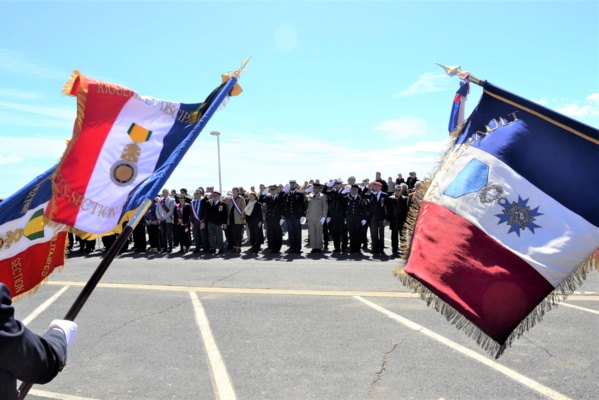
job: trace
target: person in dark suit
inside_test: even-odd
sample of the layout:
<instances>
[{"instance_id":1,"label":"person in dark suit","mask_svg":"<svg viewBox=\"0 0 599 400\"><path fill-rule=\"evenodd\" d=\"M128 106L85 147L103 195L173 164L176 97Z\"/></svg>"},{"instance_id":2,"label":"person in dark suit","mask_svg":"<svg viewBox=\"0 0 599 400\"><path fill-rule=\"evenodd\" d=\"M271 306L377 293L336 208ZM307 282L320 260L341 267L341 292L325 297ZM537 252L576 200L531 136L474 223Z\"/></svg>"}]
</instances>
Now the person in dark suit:
<instances>
[{"instance_id":1,"label":"person in dark suit","mask_svg":"<svg viewBox=\"0 0 599 400\"><path fill-rule=\"evenodd\" d=\"M266 205L266 211L265 215L266 221L267 246L273 254L279 253L282 245L282 230L281 226L284 221L282 217L284 209L283 197L279 193L279 189L277 185L271 185L269 188L269 193L261 195L259 202Z\"/></svg>"},{"instance_id":2,"label":"person in dark suit","mask_svg":"<svg viewBox=\"0 0 599 400\"><path fill-rule=\"evenodd\" d=\"M244 210L244 214L247 224L249 232L249 240L251 247L250 252L254 254L259 253L262 240L262 231L263 217L261 207L257 200L258 200L257 194L254 192L249 192L249 200Z\"/></svg>"},{"instance_id":3,"label":"person in dark suit","mask_svg":"<svg viewBox=\"0 0 599 400\"><path fill-rule=\"evenodd\" d=\"M203 216L204 220L203 221L208 230L208 237L210 249L208 252L215 253L218 248L219 254L223 254L225 251L223 236L223 232L227 226L227 217L228 217L226 204L221 199L221 194L215 190L211 196L211 198L206 205L206 211Z\"/></svg>"},{"instance_id":4,"label":"person in dark suit","mask_svg":"<svg viewBox=\"0 0 599 400\"><path fill-rule=\"evenodd\" d=\"M304 194L297 190L299 187L294 179L289 182L289 191L284 194L284 215L288 230L289 246L288 253L295 254L301 253L301 226L305 221L306 214L305 199Z\"/></svg>"},{"instance_id":5,"label":"person in dark suit","mask_svg":"<svg viewBox=\"0 0 599 400\"><path fill-rule=\"evenodd\" d=\"M191 202L191 220L193 233L194 247L195 245L194 253L198 253L203 249L209 249L207 231L205 226L202 222L202 216L205 212L205 205L208 200L204 198L204 189L198 188L194 193L194 198Z\"/></svg>"},{"instance_id":6,"label":"person in dark suit","mask_svg":"<svg viewBox=\"0 0 599 400\"><path fill-rule=\"evenodd\" d=\"M178 197L178 202L176 205L174 215L174 233L178 238L178 242L180 245L180 253L185 253L189 250L190 242L189 232L191 212L191 205L187 201L187 197L180 193Z\"/></svg>"},{"instance_id":7,"label":"person in dark suit","mask_svg":"<svg viewBox=\"0 0 599 400\"><path fill-rule=\"evenodd\" d=\"M413 190L416 183L417 182L419 181L416 175L416 172L411 172L410 171L409 176L406 181L409 190Z\"/></svg>"},{"instance_id":8,"label":"person in dark suit","mask_svg":"<svg viewBox=\"0 0 599 400\"><path fill-rule=\"evenodd\" d=\"M0 283L0 400L13 400L18 398L18 392L16 387L18 379L24 382L44 384L49 382L65 367L67 356L67 350L76 337L77 325L73 321L59 320L52 321L47 332L42 337L31 331L21 322L14 318L14 310L9 289L5 284Z\"/></svg>"},{"instance_id":9,"label":"person in dark suit","mask_svg":"<svg viewBox=\"0 0 599 400\"><path fill-rule=\"evenodd\" d=\"M347 245L347 240L344 240L343 231L345 208L343 189L343 180L337 179L326 183L324 192L327 196L329 205L327 223L329 231L329 239L333 242L334 248L334 252L339 252L346 249Z\"/></svg>"},{"instance_id":10,"label":"person in dark suit","mask_svg":"<svg viewBox=\"0 0 599 400\"><path fill-rule=\"evenodd\" d=\"M355 184L351 185L350 193L344 197L345 205L345 219L349 233L349 244L351 253L360 253L362 229L362 227L366 225L367 219L366 221L367 216L363 198L360 194L360 187Z\"/></svg>"},{"instance_id":11,"label":"person in dark suit","mask_svg":"<svg viewBox=\"0 0 599 400\"><path fill-rule=\"evenodd\" d=\"M394 195L390 196L389 201L389 212L391 236L392 248L393 253L398 254L399 252L399 245L400 239L407 216L408 206L408 189L407 184L403 183L398 186L396 186Z\"/></svg>"},{"instance_id":12,"label":"person in dark suit","mask_svg":"<svg viewBox=\"0 0 599 400\"><path fill-rule=\"evenodd\" d=\"M371 185L366 197L368 202L368 211L373 255L377 255L384 254L384 230L385 226L389 220L388 213L388 202L389 196L381 190L383 189L381 182L374 181Z\"/></svg>"}]
</instances>

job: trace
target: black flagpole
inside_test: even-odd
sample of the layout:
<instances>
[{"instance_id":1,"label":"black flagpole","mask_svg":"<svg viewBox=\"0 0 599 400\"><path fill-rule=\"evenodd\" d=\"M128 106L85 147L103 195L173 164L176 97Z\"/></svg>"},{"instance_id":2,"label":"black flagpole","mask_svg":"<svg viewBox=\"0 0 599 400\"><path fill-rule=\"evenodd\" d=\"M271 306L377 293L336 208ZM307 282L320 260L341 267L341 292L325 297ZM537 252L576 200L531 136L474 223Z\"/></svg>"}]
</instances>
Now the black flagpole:
<instances>
[{"instance_id":1,"label":"black flagpole","mask_svg":"<svg viewBox=\"0 0 599 400\"><path fill-rule=\"evenodd\" d=\"M137 225L148 209L152 205L152 200L145 198L140 206L126 226L123 228L122 232L108 250L101 262L98 266L69 310L64 318L66 320L74 321L76 317L90 296L104 274L126 241L133 230ZM23 400L26 396L34 383L22 382L19 388L19 395L18 400Z\"/></svg>"}]
</instances>

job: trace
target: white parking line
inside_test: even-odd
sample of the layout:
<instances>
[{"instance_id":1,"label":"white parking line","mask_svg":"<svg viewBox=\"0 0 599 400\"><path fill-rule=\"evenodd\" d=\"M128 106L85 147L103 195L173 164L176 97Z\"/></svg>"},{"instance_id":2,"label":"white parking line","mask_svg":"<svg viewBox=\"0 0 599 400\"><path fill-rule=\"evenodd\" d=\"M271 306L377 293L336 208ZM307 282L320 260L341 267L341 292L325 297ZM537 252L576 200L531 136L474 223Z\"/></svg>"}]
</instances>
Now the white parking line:
<instances>
[{"instance_id":1,"label":"white parking line","mask_svg":"<svg viewBox=\"0 0 599 400\"><path fill-rule=\"evenodd\" d=\"M523 375L488 358L442 336L414 322L388 310L359 296L353 297L372 308L384 314L408 328L418 332L447 346L458 352L483 364L515 380L519 383L553 400L569 400L568 397L545 386Z\"/></svg>"},{"instance_id":2,"label":"white parking line","mask_svg":"<svg viewBox=\"0 0 599 400\"><path fill-rule=\"evenodd\" d=\"M40 390L32 389L29 392L29 394L37 396L51 399L66 400L99 400L96 398L92 399L92 398L83 397L64 394L44 391Z\"/></svg>"},{"instance_id":3,"label":"white parking line","mask_svg":"<svg viewBox=\"0 0 599 400\"><path fill-rule=\"evenodd\" d=\"M210 364L211 374L215 391L216 400L236 400L236 394L217 346L212 334L208 320L204 310L195 292L189 292L195 312L196 319Z\"/></svg>"},{"instance_id":4,"label":"white parking line","mask_svg":"<svg viewBox=\"0 0 599 400\"><path fill-rule=\"evenodd\" d=\"M559 303L559 306L563 306L561 305L568 307L587 312L597 314L599 315L599 311L591 309L573 305L565 303Z\"/></svg>"},{"instance_id":5,"label":"white parking line","mask_svg":"<svg viewBox=\"0 0 599 400\"><path fill-rule=\"evenodd\" d=\"M24 325L28 325L31 322L40 314L44 311L55 301L69 288L69 286L65 286L51 297L39 306L28 316L24 319L22 321Z\"/></svg>"}]
</instances>

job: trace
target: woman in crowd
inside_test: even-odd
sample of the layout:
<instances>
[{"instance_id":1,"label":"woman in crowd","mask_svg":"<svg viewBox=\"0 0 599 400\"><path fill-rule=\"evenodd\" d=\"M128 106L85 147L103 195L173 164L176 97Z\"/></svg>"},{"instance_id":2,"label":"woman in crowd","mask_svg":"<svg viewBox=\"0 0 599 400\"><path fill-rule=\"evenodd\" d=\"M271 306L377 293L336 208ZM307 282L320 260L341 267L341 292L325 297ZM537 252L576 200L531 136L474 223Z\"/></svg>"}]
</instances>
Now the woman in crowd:
<instances>
[{"instance_id":1,"label":"woman in crowd","mask_svg":"<svg viewBox=\"0 0 599 400\"><path fill-rule=\"evenodd\" d=\"M178 202L176 206L174 223L175 227L175 237L177 238L180 245L180 252L185 253L189 250L190 244L189 230L191 211L191 206L186 201L186 197L183 193L178 196Z\"/></svg>"},{"instance_id":2,"label":"woman in crowd","mask_svg":"<svg viewBox=\"0 0 599 400\"><path fill-rule=\"evenodd\" d=\"M256 192L251 192L249 195L249 201L247 205L244 209L244 213L249 230L249 239L251 247L250 251L254 254L259 253L262 241L262 233L263 217L260 204L257 202L258 198Z\"/></svg>"}]
</instances>

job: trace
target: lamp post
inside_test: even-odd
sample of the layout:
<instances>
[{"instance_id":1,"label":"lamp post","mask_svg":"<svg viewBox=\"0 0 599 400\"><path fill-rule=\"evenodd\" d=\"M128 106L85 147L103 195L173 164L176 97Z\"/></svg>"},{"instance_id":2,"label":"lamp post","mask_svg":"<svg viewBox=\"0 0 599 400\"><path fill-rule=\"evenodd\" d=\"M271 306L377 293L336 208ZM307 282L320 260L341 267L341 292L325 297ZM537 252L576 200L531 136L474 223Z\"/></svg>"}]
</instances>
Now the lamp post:
<instances>
[{"instance_id":1,"label":"lamp post","mask_svg":"<svg viewBox=\"0 0 599 400\"><path fill-rule=\"evenodd\" d=\"M220 152L220 140L219 142L220 132L218 131L214 131L210 132L210 135L215 136L216 136L217 140L217 144L218 164L219 184L219 191L222 196L222 188L221 171Z\"/></svg>"}]
</instances>

